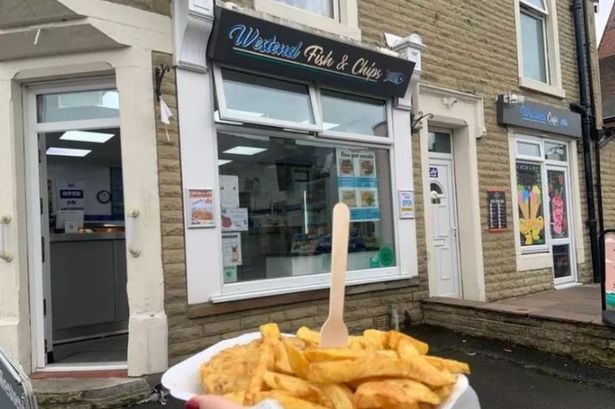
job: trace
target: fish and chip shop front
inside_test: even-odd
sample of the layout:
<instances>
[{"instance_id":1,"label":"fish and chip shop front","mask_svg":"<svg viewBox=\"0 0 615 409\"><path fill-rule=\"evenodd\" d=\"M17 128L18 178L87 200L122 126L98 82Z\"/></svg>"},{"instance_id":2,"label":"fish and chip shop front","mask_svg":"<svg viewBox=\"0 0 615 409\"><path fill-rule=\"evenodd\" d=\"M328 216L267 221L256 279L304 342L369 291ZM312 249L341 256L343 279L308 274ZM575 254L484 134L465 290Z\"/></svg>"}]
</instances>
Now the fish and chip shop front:
<instances>
[{"instance_id":1,"label":"fish and chip shop front","mask_svg":"<svg viewBox=\"0 0 615 409\"><path fill-rule=\"evenodd\" d=\"M398 51L369 49L298 30L226 8L216 8L208 44L206 73L178 67L177 75L182 181L184 199L187 294L189 317L196 318L247 310L260 314L261 321L282 320L282 330L291 330L294 313L306 305L313 309L304 313L318 326L326 313L324 289L328 288L331 251L332 207L339 201L345 202L351 210L347 281L350 294L386 291L380 295L405 293L411 302L413 289L418 289L416 227L414 201L410 97L420 71L420 39L416 36L400 39ZM218 316L216 334L254 328L259 318L225 326ZM366 308L354 317L356 322L388 314L387 307L379 304L379 310ZM264 307L273 307L278 313L267 313ZM317 305L296 303L323 300Z\"/></svg>"}]
</instances>

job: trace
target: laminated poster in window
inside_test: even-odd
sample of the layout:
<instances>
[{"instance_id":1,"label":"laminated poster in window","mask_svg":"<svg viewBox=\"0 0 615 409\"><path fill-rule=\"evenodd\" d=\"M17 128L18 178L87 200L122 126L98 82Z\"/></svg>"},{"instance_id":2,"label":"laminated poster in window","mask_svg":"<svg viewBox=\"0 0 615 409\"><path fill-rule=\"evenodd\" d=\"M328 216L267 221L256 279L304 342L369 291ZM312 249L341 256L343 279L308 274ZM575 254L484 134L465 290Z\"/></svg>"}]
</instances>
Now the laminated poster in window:
<instances>
[{"instance_id":1,"label":"laminated poster in window","mask_svg":"<svg viewBox=\"0 0 615 409\"><path fill-rule=\"evenodd\" d=\"M380 213L378 199L378 181L376 173L376 155L374 151L362 150L337 149L336 154L337 163L338 187L339 200L345 203L351 210L350 220L354 222L371 221L376 221L380 219Z\"/></svg>"},{"instance_id":2,"label":"laminated poster in window","mask_svg":"<svg viewBox=\"0 0 615 409\"><path fill-rule=\"evenodd\" d=\"M213 189L188 189L187 195L188 217L188 228L211 227L215 227L213 195Z\"/></svg>"},{"instance_id":3,"label":"laminated poster in window","mask_svg":"<svg viewBox=\"0 0 615 409\"><path fill-rule=\"evenodd\" d=\"M242 265L242 256L241 237L241 233L222 233L222 243L223 265L226 269L226 267Z\"/></svg>"}]
</instances>

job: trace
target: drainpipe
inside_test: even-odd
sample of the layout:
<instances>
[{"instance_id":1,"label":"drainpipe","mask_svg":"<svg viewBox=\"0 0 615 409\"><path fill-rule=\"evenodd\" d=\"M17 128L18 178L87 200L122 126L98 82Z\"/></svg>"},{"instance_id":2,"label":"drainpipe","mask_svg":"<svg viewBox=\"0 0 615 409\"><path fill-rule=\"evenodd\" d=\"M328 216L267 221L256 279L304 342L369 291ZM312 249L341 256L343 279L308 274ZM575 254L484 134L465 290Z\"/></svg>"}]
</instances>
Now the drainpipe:
<instances>
[{"instance_id":1,"label":"drainpipe","mask_svg":"<svg viewBox=\"0 0 615 409\"><path fill-rule=\"evenodd\" d=\"M588 218L586 222L589 229L593 276L594 282L600 282L601 270L600 252L598 242L597 222L595 212L595 204L593 180L591 146L591 112L592 106L588 98L587 54L584 45L585 18L584 7L585 0L573 0L572 8L575 31L575 39L577 58L580 104L571 104L571 108L581 114L582 124L583 158Z\"/></svg>"},{"instance_id":2,"label":"drainpipe","mask_svg":"<svg viewBox=\"0 0 615 409\"><path fill-rule=\"evenodd\" d=\"M598 235L604 231L603 203L602 194L601 167L600 134L598 124L594 83L593 74L592 53L591 30L589 22L589 13L587 5L587 1L583 1L583 5L585 33L585 50L588 69L589 95L591 108L592 120L591 137L594 143L595 164L596 178L596 190ZM598 246L600 253L602 252L601 246ZM600 254L600 259L602 262L602 254Z\"/></svg>"}]
</instances>

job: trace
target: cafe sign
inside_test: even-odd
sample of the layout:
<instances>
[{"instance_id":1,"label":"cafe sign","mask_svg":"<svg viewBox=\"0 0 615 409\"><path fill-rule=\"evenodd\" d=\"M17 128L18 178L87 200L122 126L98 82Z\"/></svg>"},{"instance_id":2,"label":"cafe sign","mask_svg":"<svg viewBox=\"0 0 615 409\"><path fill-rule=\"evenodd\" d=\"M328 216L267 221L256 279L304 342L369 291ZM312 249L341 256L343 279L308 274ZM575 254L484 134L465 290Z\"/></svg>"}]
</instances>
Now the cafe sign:
<instances>
[{"instance_id":1,"label":"cafe sign","mask_svg":"<svg viewBox=\"0 0 615 409\"><path fill-rule=\"evenodd\" d=\"M499 95L497 101L497 117L499 125L512 125L575 137L581 137L581 119L580 114L564 109L542 104L531 102L508 104L504 102L504 95Z\"/></svg>"},{"instance_id":2,"label":"cafe sign","mask_svg":"<svg viewBox=\"0 0 615 409\"><path fill-rule=\"evenodd\" d=\"M329 86L384 97L404 97L414 68L414 63L410 61L309 33L260 19L220 7L216 7L214 25L208 48L209 57L218 62L264 73L308 81L312 81Z\"/></svg>"},{"instance_id":3,"label":"cafe sign","mask_svg":"<svg viewBox=\"0 0 615 409\"><path fill-rule=\"evenodd\" d=\"M28 377L24 374L19 365L13 361L11 357L0 347L0 409L37 409L36 403Z\"/></svg>"}]
</instances>

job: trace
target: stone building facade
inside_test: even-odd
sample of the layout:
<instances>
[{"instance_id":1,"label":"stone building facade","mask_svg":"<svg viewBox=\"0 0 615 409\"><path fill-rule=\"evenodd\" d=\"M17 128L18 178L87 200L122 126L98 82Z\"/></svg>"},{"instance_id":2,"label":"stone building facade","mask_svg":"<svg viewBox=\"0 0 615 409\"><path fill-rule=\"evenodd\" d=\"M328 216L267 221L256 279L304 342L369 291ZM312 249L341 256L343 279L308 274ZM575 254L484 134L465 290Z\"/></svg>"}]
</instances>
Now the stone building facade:
<instances>
[{"instance_id":1,"label":"stone building facade","mask_svg":"<svg viewBox=\"0 0 615 409\"><path fill-rule=\"evenodd\" d=\"M413 79L405 97L387 97L388 111L395 120L395 154L408 174L396 176L406 184L397 186L385 200L393 206L393 223L405 224L393 247L394 256L405 260L394 279L363 279L346 288L345 318L350 330L418 323L422 318L421 301L432 296L450 296L478 301L493 301L592 280L580 137L499 122L497 98L504 96L532 106L568 111L570 103L579 100L573 21L569 2L512 0L498 2L426 0L401 1L343 0L331 2L331 18L300 9L303 2L264 0L220 2L189 0L92 0L92 9L75 0L57 0L45 22L68 19L68 26L91 25L95 30L85 44L76 44L57 56L57 44L45 44L25 53L17 47L0 58L0 117L14 149L0 163L11 193L0 198L0 211L12 214L7 245L14 257L11 263L0 261L1 282L18 283L18 297L8 295L16 286L0 287L0 340L32 373L47 365L33 357L42 347L18 342L33 336L27 319L39 304L28 305L32 276L27 261L33 250L28 242L27 197L22 195L24 159L19 157L23 124L20 108L13 103L31 83L114 75L120 101L125 203L133 231L127 247L127 290L129 307L127 364L117 367L132 375L155 373L220 340L258 329L259 324L275 320L286 333L304 325L319 327L328 313L328 294L325 283L249 296L223 294L220 228L191 229L187 222L187 189L212 188L214 197L219 196L215 154L216 125L231 126L213 115L220 105L213 85L219 64L205 54L210 32L215 29L214 6L363 49L415 63ZM529 252L522 246L516 161L518 141L539 145L539 158L520 160L540 170L543 180L534 181L543 196L541 247ZM563 191L567 234L556 244L550 242L547 168L566 175ZM525 55L521 23L545 18L545 64L524 66L520 55ZM558 282L554 278L554 249L553 245L568 246L567 254L569 279ZM397 190L413 191L414 216L411 222L399 217ZM551 169L543 157L546 142L564 145L565 159ZM500 199L500 228L493 229L489 204L494 191ZM24 26L23 49L29 50L41 20ZM172 117L164 124L156 94L157 87ZM527 80L524 70L542 69L548 81ZM441 237L454 243L455 251L442 254ZM157 84L156 68L171 67ZM448 169L447 185L439 179L438 170ZM0 43L10 35L0 22ZM450 220L440 236L442 214ZM24 22L18 5L13 19ZM199 174L211 172L217 178L205 180ZM449 148L439 151L437 137ZM16 22L5 22L13 31Z\"/></svg>"}]
</instances>

